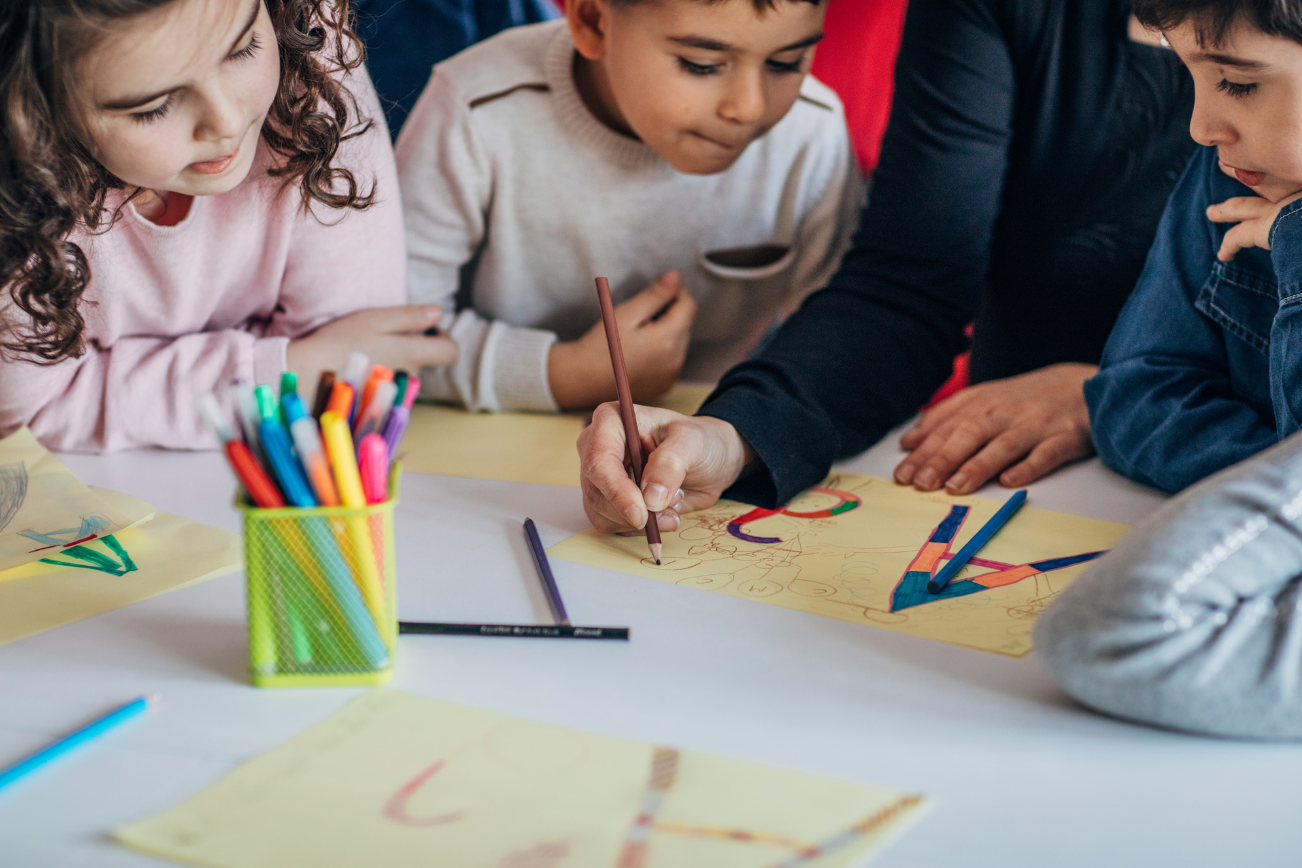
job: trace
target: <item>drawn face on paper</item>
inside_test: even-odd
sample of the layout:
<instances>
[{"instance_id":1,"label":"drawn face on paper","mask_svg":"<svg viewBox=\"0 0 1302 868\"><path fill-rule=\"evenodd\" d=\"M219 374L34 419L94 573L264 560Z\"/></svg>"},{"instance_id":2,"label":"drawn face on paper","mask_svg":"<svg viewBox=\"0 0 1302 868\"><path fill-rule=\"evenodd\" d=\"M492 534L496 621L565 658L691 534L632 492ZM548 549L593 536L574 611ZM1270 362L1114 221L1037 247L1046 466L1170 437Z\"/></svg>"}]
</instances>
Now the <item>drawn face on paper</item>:
<instances>
[{"instance_id":1,"label":"drawn face on paper","mask_svg":"<svg viewBox=\"0 0 1302 868\"><path fill-rule=\"evenodd\" d=\"M591 0L588 5L599 10L601 34L592 50L579 49L600 67L591 95L600 103L593 108L607 125L646 144L678 171L691 174L712 174L727 170L753 142L780 121L795 103L813 58L813 47L821 38L827 3L781 2L761 15L748 0L705 3L694 0L664 0L615 8L606 0Z\"/></svg>"}]
</instances>

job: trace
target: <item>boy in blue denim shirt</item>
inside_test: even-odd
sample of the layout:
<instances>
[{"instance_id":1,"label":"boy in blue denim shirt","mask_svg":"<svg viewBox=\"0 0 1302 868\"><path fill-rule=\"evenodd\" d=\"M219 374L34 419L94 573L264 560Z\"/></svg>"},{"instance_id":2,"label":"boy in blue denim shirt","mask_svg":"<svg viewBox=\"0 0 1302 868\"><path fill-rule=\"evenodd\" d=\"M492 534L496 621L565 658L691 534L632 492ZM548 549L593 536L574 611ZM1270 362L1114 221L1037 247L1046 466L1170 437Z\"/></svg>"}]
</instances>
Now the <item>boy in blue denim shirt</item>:
<instances>
[{"instance_id":1,"label":"boy in blue denim shirt","mask_svg":"<svg viewBox=\"0 0 1302 868\"><path fill-rule=\"evenodd\" d=\"M1105 463L1125 475L1172 492L1257 453L1302 428L1302 200L1302 18L1302 0L1137 0L1134 11L1146 25L1161 32L1192 72L1196 94L1190 134L1204 148L1195 155L1170 200L1143 273L1106 346L1098 375L1084 384L1095 444Z\"/></svg>"},{"instance_id":2,"label":"boy in blue denim shirt","mask_svg":"<svg viewBox=\"0 0 1302 868\"><path fill-rule=\"evenodd\" d=\"M1302 739L1302 431L1302 99L1302 0L1135 0L1135 14L1162 33L1192 71L1197 99L1190 131L1205 148L1194 157L1167 208L1145 271L1105 350L1102 371L1085 385L1099 451L1113 468L1169 490L1179 489L1264 449L1263 453L1180 494L1138 527L1059 597L1036 623L1034 646L1058 682L1082 703L1122 718L1188 731L1245 738Z\"/></svg>"}]
</instances>

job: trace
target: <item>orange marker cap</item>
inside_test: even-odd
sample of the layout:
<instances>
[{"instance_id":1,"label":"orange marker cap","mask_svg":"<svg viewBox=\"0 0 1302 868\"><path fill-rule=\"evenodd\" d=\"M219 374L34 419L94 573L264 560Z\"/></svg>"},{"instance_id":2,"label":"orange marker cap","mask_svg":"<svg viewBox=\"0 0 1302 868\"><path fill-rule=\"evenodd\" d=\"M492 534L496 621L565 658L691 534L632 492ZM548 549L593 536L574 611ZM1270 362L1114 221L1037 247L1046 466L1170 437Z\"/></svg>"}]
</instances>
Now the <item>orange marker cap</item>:
<instances>
[{"instance_id":1,"label":"orange marker cap","mask_svg":"<svg viewBox=\"0 0 1302 868\"><path fill-rule=\"evenodd\" d=\"M326 412L332 412L347 419L351 412L354 394L353 387L347 382L336 380L331 392L326 408Z\"/></svg>"}]
</instances>

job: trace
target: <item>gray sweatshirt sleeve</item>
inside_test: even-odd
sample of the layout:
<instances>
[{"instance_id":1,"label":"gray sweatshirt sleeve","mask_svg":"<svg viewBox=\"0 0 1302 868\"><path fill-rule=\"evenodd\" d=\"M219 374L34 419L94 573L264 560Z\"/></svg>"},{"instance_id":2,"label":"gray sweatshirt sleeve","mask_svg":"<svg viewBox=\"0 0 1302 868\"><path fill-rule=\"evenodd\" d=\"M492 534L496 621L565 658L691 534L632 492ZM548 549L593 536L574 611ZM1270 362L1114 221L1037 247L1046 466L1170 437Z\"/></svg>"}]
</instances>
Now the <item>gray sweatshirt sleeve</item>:
<instances>
[{"instance_id":1,"label":"gray sweatshirt sleeve","mask_svg":"<svg viewBox=\"0 0 1302 868\"><path fill-rule=\"evenodd\" d=\"M1209 734L1266 739L1302 739L1302 624L1300 620L1302 573L1302 436L1296 435L1254 458L1214 476L1169 501L1066 590L1039 619L1034 634L1036 648L1059 684L1078 701L1104 712L1146 723Z\"/></svg>"}]
</instances>

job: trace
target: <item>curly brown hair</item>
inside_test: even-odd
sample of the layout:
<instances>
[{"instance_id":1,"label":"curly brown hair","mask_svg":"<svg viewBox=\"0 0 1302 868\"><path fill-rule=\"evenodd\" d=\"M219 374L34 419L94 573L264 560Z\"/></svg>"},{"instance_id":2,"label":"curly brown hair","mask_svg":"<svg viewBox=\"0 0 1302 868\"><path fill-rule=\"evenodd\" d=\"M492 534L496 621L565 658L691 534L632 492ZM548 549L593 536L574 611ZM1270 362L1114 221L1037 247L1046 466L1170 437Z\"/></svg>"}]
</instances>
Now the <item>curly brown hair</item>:
<instances>
[{"instance_id":1,"label":"curly brown hair","mask_svg":"<svg viewBox=\"0 0 1302 868\"><path fill-rule=\"evenodd\" d=\"M153 10L178 0L5 0L0 6L0 285L27 321L4 324L0 352L50 364L84 353L84 320L79 306L92 275L85 253L67 237L79 226L93 232L110 229L116 215L105 208L108 191L128 188L95 160L76 132L72 72L106 24ZM342 142L368 132L372 122L360 116L353 96L341 82L342 74L361 66L364 48L352 29L348 0L264 0L279 46L281 72L278 91L261 132L262 141L280 158L268 173L282 180L282 192L297 184L306 210L315 202L333 209L365 210L374 202L374 185L366 193L352 171L332 164Z\"/></svg>"}]
</instances>

